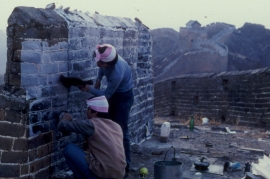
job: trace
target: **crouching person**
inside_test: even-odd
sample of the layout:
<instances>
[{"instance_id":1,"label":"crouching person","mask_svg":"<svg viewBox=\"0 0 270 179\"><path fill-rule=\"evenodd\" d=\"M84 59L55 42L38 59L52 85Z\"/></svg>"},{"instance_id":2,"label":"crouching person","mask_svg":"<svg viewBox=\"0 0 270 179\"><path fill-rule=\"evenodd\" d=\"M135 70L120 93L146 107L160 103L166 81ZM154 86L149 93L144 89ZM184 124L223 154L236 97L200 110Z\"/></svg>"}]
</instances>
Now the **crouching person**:
<instances>
[{"instance_id":1,"label":"crouching person","mask_svg":"<svg viewBox=\"0 0 270 179\"><path fill-rule=\"evenodd\" d=\"M65 113L62 118L58 125L60 131L66 131L79 133L83 134L87 136L89 154L86 154L81 148L74 144L68 144L64 149L64 156L68 165L73 172L75 178L92 179L108 178L123 179L125 174L125 170L126 164L125 156L123 144L123 136L121 128L119 125L111 120L99 117L103 114L103 115L108 112L108 104L107 100L105 96L95 97L86 101L88 107L87 112L87 120L72 120L71 114Z\"/></svg>"}]
</instances>

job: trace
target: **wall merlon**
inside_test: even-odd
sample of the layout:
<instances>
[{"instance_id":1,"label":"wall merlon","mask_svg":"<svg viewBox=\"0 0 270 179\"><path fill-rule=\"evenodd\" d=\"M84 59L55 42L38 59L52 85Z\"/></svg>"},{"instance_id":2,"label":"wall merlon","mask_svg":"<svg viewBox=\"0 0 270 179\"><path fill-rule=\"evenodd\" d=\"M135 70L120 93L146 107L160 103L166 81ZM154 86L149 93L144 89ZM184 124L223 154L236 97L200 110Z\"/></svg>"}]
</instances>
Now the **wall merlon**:
<instances>
[{"instance_id":1,"label":"wall merlon","mask_svg":"<svg viewBox=\"0 0 270 179\"><path fill-rule=\"evenodd\" d=\"M98 44L108 43L114 45L117 51L128 63L132 70L134 85L135 102L131 112L131 130L132 142L139 142L145 139L145 123L152 123L153 115L153 85L151 63L152 38L148 28L144 25L128 18L114 17L71 11L65 12L61 9L40 9L24 7L17 7L13 11L8 21L7 34L8 34L7 67L4 89L0 95L0 171L4 163L14 165L21 163L18 167L10 167L11 173L0 174L0 177L39 178L48 178L67 167L62 152L63 147L70 142L76 143L81 146L84 142L84 136L73 134L69 136L64 136L57 130L58 119L60 112L68 110L74 118L79 120L86 117L84 113L86 107L85 100L91 95L82 93L75 87L65 88L59 81L59 74L71 77L77 77L85 80L96 79L98 68L92 58L92 52ZM102 80L102 89L106 87L106 79ZM142 58L138 65L138 57ZM153 128L150 126L150 133Z\"/></svg>"},{"instance_id":2,"label":"wall merlon","mask_svg":"<svg viewBox=\"0 0 270 179\"><path fill-rule=\"evenodd\" d=\"M50 9L39 9L32 7L24 7L20 6L22 7L15 7L11 15L8 20L8 25L11 26L24 26L31 27L35 26L36 27L48 27L52 26L61 27L67 27L67 25L66 21L57 14L54 10ZM32 15L35 14L34 16Z\"/></svg>"}]
</instances>

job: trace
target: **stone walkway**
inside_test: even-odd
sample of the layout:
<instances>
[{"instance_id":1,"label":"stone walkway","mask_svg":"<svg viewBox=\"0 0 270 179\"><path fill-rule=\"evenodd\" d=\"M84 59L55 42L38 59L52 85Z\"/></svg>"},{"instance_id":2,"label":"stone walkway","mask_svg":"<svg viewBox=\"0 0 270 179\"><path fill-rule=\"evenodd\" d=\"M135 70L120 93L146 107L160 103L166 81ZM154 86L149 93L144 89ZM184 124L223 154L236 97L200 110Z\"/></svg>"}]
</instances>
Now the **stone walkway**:
<instances>
[{"instance_id":1,"label":"stone walkway","mask_svg":"<svg viewBox=\"0 0 270 179\"><path fill-rule=\"evenodd\" d=\"M164 118L155 121L155 127L154 132L151 138L138 145L132 145L132 170L128 179L133 179L142 178L139 174L140 167L146 167L149 171L149 175L144 178L147 179L154 179L154 163L157 161L163 161L166 152L171 146L175 147L177 160L183 163L182 169L183 171L183 178L192 179L195 172L189 172L194 162L198 160L202 156L207 157L206 161L210 162L210 165L217 165L223 168L223 166L226 161L233 162L240 162L243 168L242 171L229 172L225 171L222 175L202 173L204 179L239 179L245 177L244 168L246 161L258 163L258 159L263 157L264 154L269 155L270 151L270 129L262 128L255 128L240 126L233 126L225 124L210 124L202 126L199 121L196 121L195 131L190 131L186 124L186 121L168 118ZM170 140L166 143L159 142L160 126L164 121L170 121L172 126L171 127ZM171 149L167 155L166 160L171 160L173 157L173 150ZM224 127L229 127L230 130L236 132L236 134L229 134ZM153 155L153 153L159 153L164 152L160 155ZM258 178L264 178L259 176L258 176Z\"/></svg>"}]
</instances>

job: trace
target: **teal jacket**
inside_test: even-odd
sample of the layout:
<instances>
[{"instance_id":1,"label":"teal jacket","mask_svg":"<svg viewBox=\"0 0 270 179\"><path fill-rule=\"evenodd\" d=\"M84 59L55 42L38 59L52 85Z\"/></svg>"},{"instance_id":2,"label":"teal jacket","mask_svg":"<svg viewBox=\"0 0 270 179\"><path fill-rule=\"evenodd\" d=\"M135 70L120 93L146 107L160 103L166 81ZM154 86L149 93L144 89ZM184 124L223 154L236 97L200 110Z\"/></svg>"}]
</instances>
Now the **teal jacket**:
<instances>
[{"instance_id":1,"label":"teal jacket","mask_svg":"<svg viewBox=\"0 0 270 179\"><path fill-rule=\"evenodd\" d=\"M118 59L117 63L113 66L112 66L105 68L99 68L98 76L97 79L100 80L105 76L107 80L107 86L105 90L98 90L91 86L89 90L90 93L96 96L100 96L104 95L108 99L116 92L125 92L131 90L133 87L132 77L132 73L130 67L126 61L119 55L118 54Z\"/></svg>"}]
</instances>

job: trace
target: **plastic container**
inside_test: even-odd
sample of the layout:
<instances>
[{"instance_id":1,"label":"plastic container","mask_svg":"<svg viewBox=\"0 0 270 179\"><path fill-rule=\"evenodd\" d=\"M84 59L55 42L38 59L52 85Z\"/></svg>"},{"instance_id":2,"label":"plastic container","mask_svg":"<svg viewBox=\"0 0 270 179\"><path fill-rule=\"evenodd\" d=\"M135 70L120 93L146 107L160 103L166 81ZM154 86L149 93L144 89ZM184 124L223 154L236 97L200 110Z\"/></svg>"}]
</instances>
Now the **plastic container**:
<instances>
[{"instance_id":1,"label":"plastic container","mask_svg":"<svg viewBox=\"0 0 270 179\"><path fill-rule=\"evenodd\" d=\"M160 140L160 142L166 143L168 140L170 133L170 122L164 122L161 127Z\"/></svg>"},{"instance_id":2,"label":"plastic container","mask_svg":"<svg viewBox=\"0 0 270 179\"><path fill-rule=\"evenodd\" d=\"M228 171L233 171L242 170L242 167L240 163L238 162L234 162L236 163L230 163L229 168L228 166Z\"/></svg>"},{"instance_id":3,"label":"plastic container","mask_svg":"<svg viewBox=\"0 0 270 179\"><path fill-rule=\"evenodd\" d=\"M198 172L194 174L193 179L202 179L202 174L199 172Z\"/></svg>"}]
</instances>

